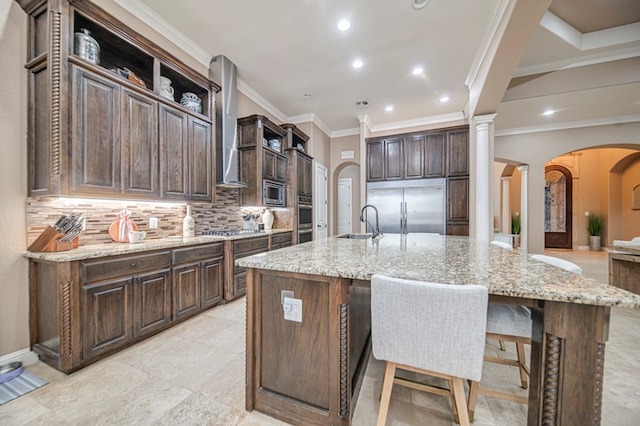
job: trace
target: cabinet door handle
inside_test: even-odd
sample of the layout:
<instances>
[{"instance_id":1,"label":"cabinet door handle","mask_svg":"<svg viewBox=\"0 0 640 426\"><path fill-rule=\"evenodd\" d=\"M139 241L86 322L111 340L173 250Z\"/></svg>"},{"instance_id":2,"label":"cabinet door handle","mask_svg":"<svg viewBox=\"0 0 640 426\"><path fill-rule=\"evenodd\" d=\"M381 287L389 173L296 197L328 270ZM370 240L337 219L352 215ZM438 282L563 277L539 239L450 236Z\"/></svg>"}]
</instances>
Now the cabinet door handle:
<instances>
[{"instance_id":1,"label":"cabinet door handle","mask_svg":"<svg viewBox=\"0 0 640 426\"><path fill-rule=\"evenodd\" d=\"M130 266L132 267L132 268L137 266L138 265L134 262L132 263L131 264Z\"/></svg>"}]
</instances>

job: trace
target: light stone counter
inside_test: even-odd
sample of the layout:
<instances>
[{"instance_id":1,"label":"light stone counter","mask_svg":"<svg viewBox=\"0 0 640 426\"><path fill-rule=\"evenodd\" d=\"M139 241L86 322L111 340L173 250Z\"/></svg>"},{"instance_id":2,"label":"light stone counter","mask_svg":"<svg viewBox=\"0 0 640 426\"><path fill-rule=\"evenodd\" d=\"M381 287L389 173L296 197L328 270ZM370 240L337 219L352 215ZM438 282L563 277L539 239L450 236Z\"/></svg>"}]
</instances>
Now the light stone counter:
<instances>
[{"instance_id":1,"label":"light stone counter","mask_svg":"<svg viewBox=\"0 0 640 426\"><path fill-rule=\"evenodd\" d=\"M601 306L616 306L630 308L640 308L640 296L604 283L600 283L532 259L524 253L508 251L481 241L463 237L411 234L404 236L388 233L380 241L348 239L333 237L236 260L237 265L252 268L364 280L369 280L373 274L382 274L401 278L457 284L480 284L489 287L489 294Z\"/></svg>"},{"instance_id":2,"label":"light stone counter","mask_svg":"<svg viewBox=\"0 0 640 426\"><path fill-rule=\"evenodd\" d=\"M291 232L291 229L272 229L274 230L251 234L232 236L199 236L188 238L184 238L180 236L157 239L150 239L140 243L121 243L101 244L81 246L74 250L58 252L25 252L24 256L28 258L48 261L53 262L67 262L95 258L158 250L170 248L175 248L232 240L251 238L287 232Z\"/></svg>"}]
</instances>

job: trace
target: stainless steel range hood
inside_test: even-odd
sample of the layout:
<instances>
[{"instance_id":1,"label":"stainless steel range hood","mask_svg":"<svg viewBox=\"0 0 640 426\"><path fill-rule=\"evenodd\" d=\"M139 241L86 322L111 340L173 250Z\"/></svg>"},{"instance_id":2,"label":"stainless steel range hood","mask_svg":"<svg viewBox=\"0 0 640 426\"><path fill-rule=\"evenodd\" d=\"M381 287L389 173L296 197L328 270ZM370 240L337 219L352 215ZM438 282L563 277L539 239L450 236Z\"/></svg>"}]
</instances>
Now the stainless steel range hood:
<instances>
[{"instance_id":1,"label":"stainless steel range hood","mask_svg":"<svg viewBox=\"0 0 640 426\"><path fill-rule=\"evenodd\" d=\"M237 124L237 66L222 54L212 58L209 68L209 78L221 86L221 90L216 96L216 118L218 122L216 126L216 186L224 188L247 188L247 184L238 180Z\"/></svg>"}]
</instances>

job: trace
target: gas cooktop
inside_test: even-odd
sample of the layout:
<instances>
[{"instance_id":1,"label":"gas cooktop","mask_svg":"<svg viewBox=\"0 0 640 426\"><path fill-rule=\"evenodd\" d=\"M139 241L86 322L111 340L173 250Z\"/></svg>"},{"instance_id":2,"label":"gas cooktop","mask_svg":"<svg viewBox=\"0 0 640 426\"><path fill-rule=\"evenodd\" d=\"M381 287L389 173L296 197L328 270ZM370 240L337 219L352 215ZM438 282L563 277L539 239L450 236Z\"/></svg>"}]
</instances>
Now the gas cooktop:
<instances>
[{"instance_id":1,"label":"gas cooktop","mask_svg":"<svg viewBox=\"0 0 640 426\"><path fill-rule=\"evenodd\" d=\"M214 230L204 231L201 235L208 236L232 236L249 235L263 233L265 232L261 230L245 229L231 229L229 230Z\"/></svg>"}]
</instances>

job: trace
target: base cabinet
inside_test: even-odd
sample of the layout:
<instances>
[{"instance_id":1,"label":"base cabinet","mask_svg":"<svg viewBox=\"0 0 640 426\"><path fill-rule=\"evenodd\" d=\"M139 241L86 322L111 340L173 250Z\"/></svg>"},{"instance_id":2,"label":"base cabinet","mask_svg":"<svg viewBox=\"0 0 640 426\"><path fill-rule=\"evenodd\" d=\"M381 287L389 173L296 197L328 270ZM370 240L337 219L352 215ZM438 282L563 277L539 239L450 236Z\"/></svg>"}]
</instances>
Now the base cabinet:
<instances>
[{"instance_id":1,"label":"base cabinet","mask_svg":"<svg viewBox=\"0 0 640 426\"><path fill-rule=\"evenodd\" d=\"M232 300L240 297L246 295L246 268L235 265L235 261L240 258L269 251L270 239L268 235L254 238L226 241L225 253L226 265L226 286L224 296L226 301Z\"/></svg>"},{"instance_id":2,"label":"base cabinet","mask_svg":"<svg viewBox=\"0 0 640 426\"><path fill-rule=\"evenodd\" d=\"M177 249L173 251L173 277L174 286L173 297L173 310L174 320L181 320L197 314L206 308L214 306L223 301L224 242L210 244L191 248Z\"/></svg>"}]
</instances>

